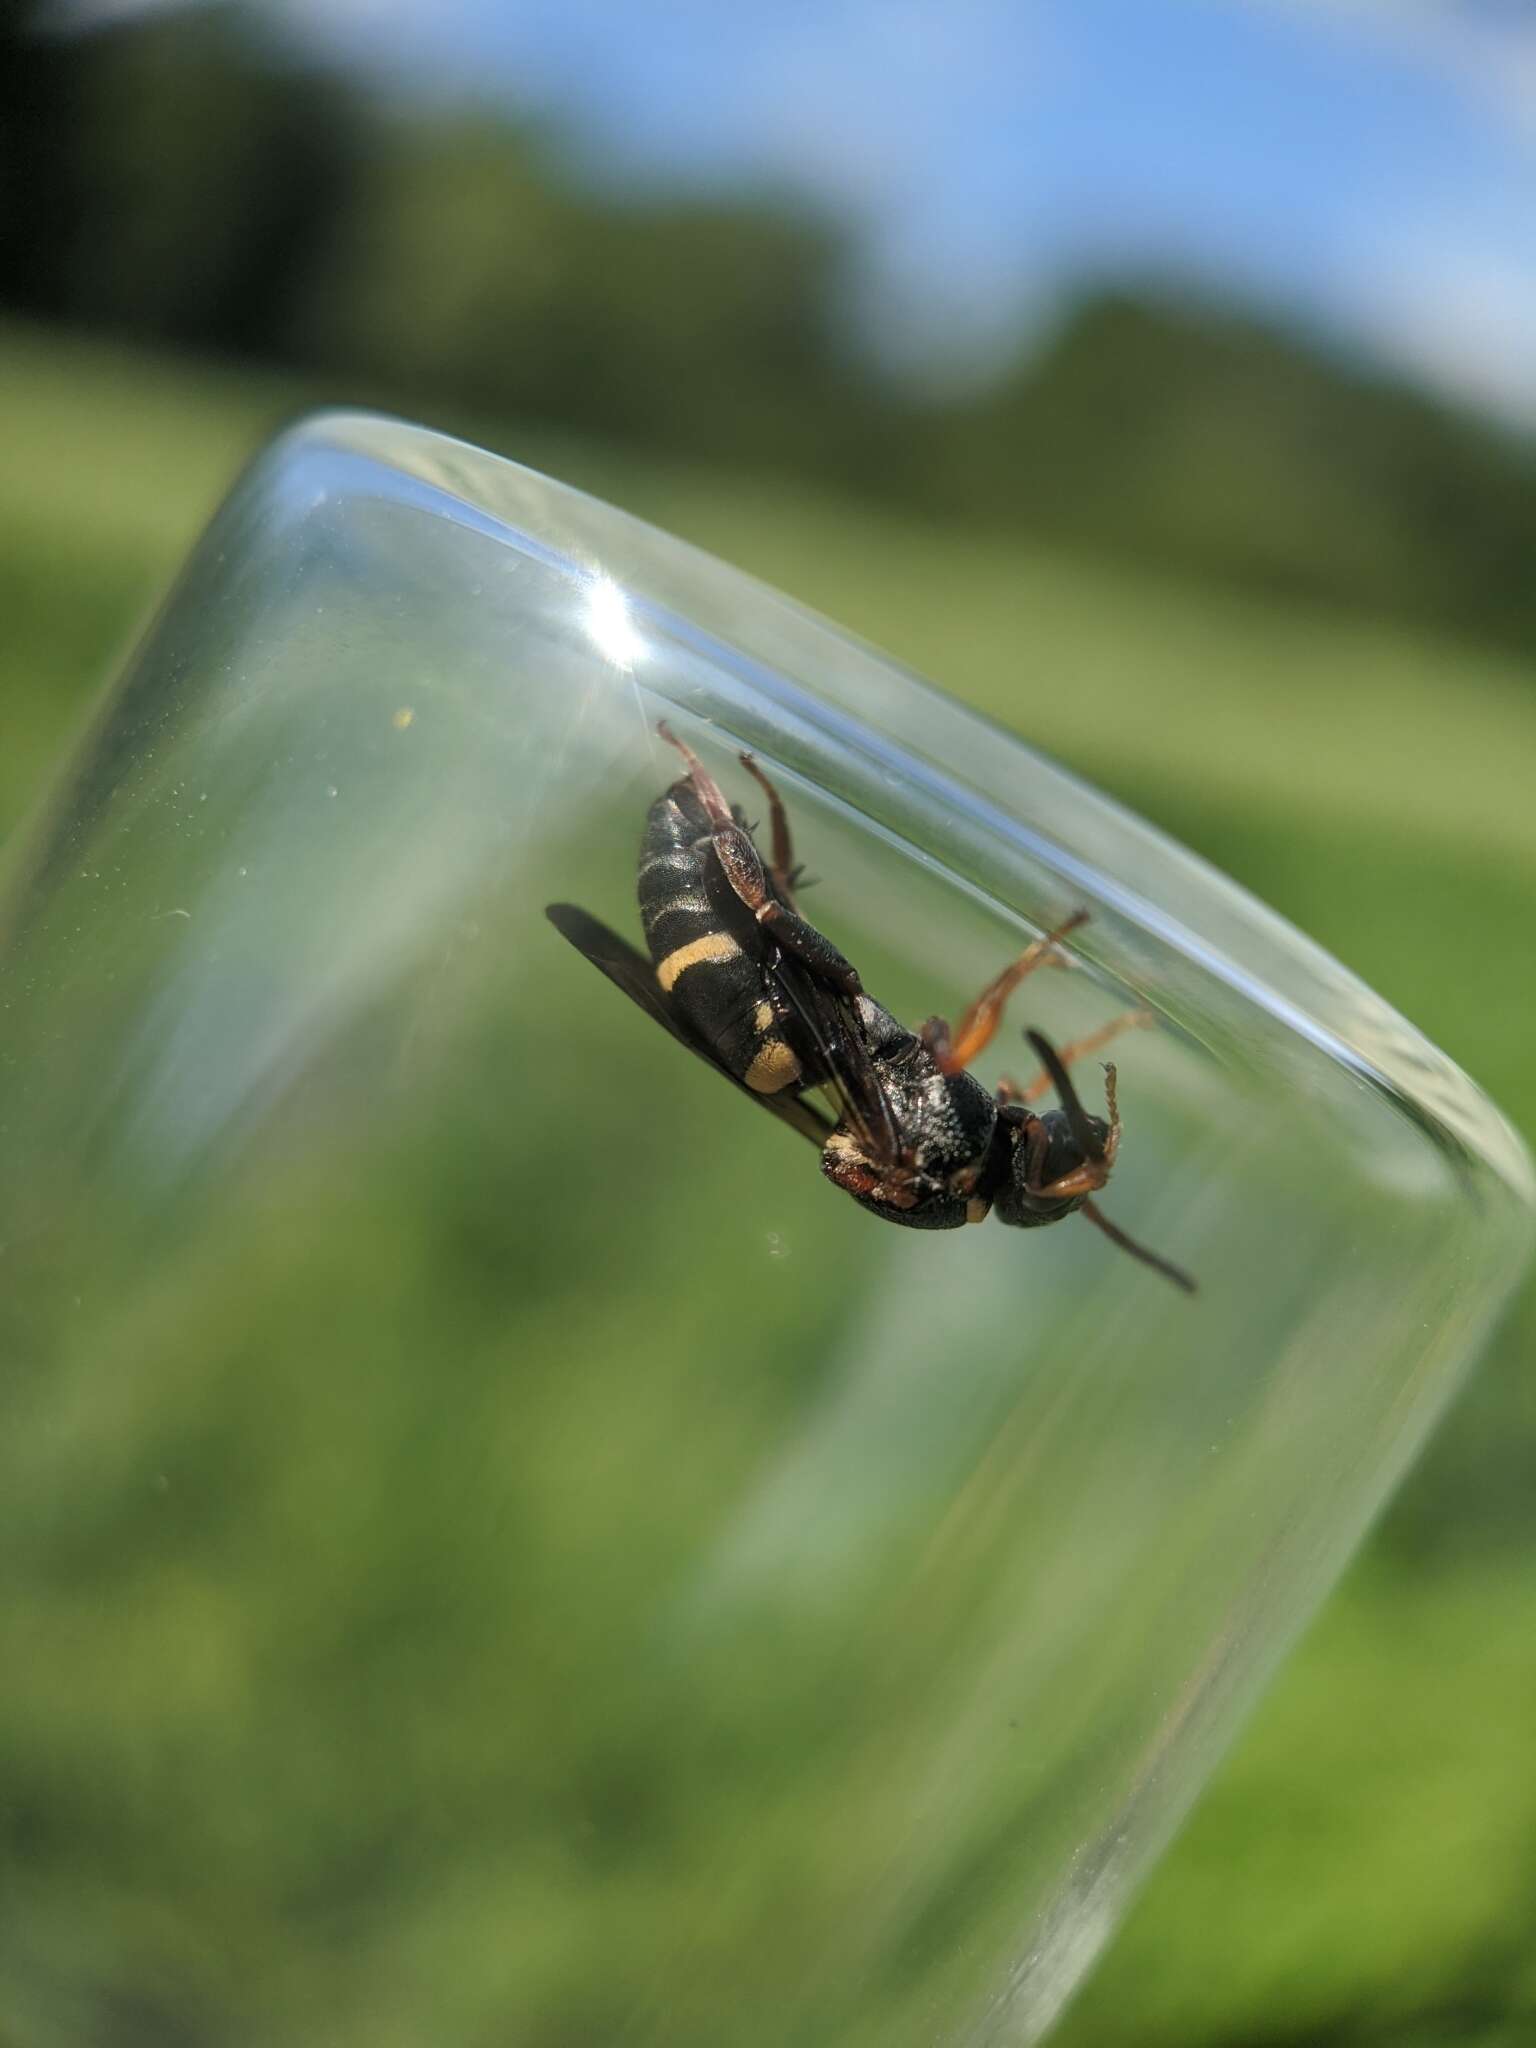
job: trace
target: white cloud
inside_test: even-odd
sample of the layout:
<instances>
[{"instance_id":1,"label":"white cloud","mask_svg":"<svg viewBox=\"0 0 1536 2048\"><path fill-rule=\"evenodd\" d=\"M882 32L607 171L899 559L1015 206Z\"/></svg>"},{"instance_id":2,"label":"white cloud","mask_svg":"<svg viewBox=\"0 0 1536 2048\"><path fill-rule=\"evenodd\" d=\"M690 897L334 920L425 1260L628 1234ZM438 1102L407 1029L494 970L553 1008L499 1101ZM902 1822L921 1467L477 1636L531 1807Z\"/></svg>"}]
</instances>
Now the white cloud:
<instances>
[{"instance_id":1,"label":"white cloud","mask_svg":"<svg viewBox=\"0 0 1536 2048\"><path fill-rule=\"evenodd\" d=\"M1536 430L1536 248L1525 261L1508 242L1478 244L1468 239L1465 222L1420 228L1411 239L1381 252L1379 267L1363 284L1357 315L1384 357L1448 395Z\"/></svg>"}]
</instances>

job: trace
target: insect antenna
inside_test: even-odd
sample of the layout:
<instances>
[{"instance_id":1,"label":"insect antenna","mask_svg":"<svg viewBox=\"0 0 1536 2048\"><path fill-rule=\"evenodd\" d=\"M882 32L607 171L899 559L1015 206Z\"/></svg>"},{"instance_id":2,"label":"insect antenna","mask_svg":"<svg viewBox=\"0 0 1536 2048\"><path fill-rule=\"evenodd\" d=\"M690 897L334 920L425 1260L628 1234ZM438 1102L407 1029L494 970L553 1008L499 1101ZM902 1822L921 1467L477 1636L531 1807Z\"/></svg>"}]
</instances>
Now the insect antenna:
<instances>
[{"instance_id":1,"label":"insect antenna","mask_svg":"<svg viewBox=\"0 0 1536 2048\"><path fill-rule=\"evenodd\" d=\"M1113 1155L1092 1128L1065 1067L1052 1045L1036 1030L1025 1033L1059 1095L1073 1138L1090 1161L1107 1166ZM1197 1283L1187 1272L1144 1247L1113 1223L1090 1199L1084 1199L1079 1211L1117 1246L1191 1295L1197 1291ZM1113 1131L1119 1132L1113 1089L1113 1069L1109 1068L1109 1102Z\"/></svg>"},{"instance_id":2,"label":"insect antenna","mask_svg":"<svg viewBox=\"0 0 1536 2048\"><path fill-rule=\"evenodd\" d=\"M1073 1138L1087 1159L1097 1162L1105 1160L1105 1146L1094 1131L1066 1069L1052 1044L1038 1031L1029 1028L1025 1035L1048 1073L1061 1101Z\"/></svg>"},{"instance_id":3,"label":"insect antenna","mask_svg":"<svg viewBox=\"0 0 1536 2048\"><path fill-rule=\"evenodd\" d=\"M1157 1255L1130 1237L1099 1210L1092 1200L1083 1200L1078 1212L1090 1221L1116 1245L1136 1259L1161 1274L1185 1292L1195 1294L1198 1285L1192 1276L1179 1267Z\"/></svg>"}]
</instances>

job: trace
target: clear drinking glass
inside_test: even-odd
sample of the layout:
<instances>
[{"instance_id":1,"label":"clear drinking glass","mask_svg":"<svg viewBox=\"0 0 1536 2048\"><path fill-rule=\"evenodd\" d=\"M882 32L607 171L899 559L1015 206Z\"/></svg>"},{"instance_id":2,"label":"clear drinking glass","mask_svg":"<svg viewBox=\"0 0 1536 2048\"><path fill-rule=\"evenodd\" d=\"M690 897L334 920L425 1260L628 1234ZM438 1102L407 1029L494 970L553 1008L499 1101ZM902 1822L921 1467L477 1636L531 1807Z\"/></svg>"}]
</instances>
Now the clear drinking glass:
<instances>
[{"instance_id":1,"label":"clear drinking glass","mask_svg":"<svg viewBox=\"0 0 1536 2048\"><path fill-rule=\"evenodd\" d=\"M1519 1141L1461 1073L1313 945L1146 825L790 602L654 530L520 468L401 424L335 415L287 434L238 485L9 870L0 910L0 1324L6 1335L0 1470L1 2031L21 2039L801 2048L1031 2042L1051 2022L1255 1694L1431 1425L1515 1279L1530 1240L1531 1174ZM813 1153L657 1030L551 930L545 903L574 899L634 937L637 840L648 802L677 772L664 715L744 801L743 746L780 782L815 887L805 905L899 1017L952 1014L1031 937L1085 906L1072 963L1027 982L982 1075L1025 1067L1024 1021L1067 1040L1133 1004L1157 1018L1117 1047L1126 1140L1105 1210L1201 1281L1191 1300L1074 1219L1050 1230L895 1231L821 1180Z\"/></svg>"}]
</instances>

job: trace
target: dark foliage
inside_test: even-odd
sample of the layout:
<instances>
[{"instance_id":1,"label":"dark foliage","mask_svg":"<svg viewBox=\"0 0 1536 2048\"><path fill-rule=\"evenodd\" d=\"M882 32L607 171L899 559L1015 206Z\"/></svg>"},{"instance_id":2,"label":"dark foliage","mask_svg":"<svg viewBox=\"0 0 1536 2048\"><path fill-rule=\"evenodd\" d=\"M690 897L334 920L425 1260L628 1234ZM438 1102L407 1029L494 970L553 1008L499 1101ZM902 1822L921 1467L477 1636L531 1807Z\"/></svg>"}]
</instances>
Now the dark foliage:
<instances>
[{"instance_id":1,"label":"dark foliage","mask_svg":"<svg viewBox=\"0 0 1536 2048\"><path fill-rule=\"evenodd\" d=\"M959 402L894 388L847 340L845 235L828 221L765 194L692 198L599 185L556 136L481 110L406 114L295 58L235 5L186 7L70 34L15 0L0 15L0 305L113 332L320 373L336 394L470 427L528 421L669 453L832 481L869 499L1275 592L1415 621L1525 649L1536 644L1536 450L1299 339L1223 310L1144 293L1091 295L997 387Z\"/></svg>"}]
</instances>

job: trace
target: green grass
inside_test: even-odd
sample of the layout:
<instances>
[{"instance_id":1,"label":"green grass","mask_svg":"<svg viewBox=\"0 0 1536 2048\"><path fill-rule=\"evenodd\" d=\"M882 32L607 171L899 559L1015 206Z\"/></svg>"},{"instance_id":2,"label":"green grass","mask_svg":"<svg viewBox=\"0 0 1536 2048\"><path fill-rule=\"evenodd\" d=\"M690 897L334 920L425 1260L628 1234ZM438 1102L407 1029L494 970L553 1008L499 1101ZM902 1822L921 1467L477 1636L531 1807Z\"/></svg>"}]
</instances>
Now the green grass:
<instances>
[{"instance_id":1,"label":"green grass","mask_svg":"<svg viewBox=\"0 0 1536 2048\"><path fill-rule=\"evenodd\" d=\"M1330 946L1457 1057L1527 1129L1536 1127L1535 1009L1536 676L1498 657L859 513L835 501L503 433L503 451L552 469L706 545L855 627L1176 831ZM1070 2043L1511 2042L1536 2033L1536 1980L1527 1931L1536 1864L1536 1776L1529 1767L1531 1701L1536 1698L1536 1505L1529 1482L1536 1427L1528 1364L1535 1317L1531 1298L1154 1880L1060 2037ZM0 828L11 823L47 775L92 692L245 454L302 396L282 387L19 331L0 336L0 702ZM188 1710L242 1696L212 1625ZM149 1681L120 1711L131 1746L134 1714L164 1716L173 1701ZM410 1258L409 1216L375 1219ZM414 1449L421 1418L381 1419ZM484 1731L466 1714L460 1737L471 1746ZM262 1953L257 1931L244 1929L254 1971Z\"/></svg>"}]
</instances>

